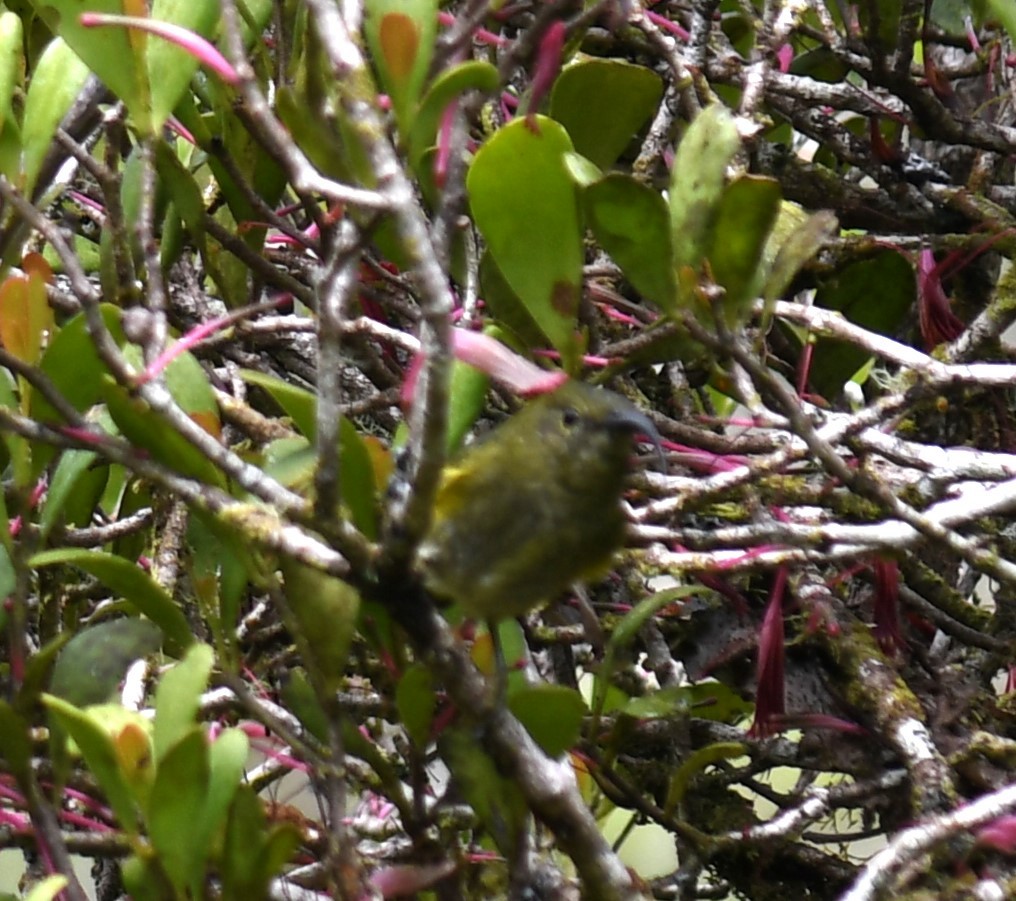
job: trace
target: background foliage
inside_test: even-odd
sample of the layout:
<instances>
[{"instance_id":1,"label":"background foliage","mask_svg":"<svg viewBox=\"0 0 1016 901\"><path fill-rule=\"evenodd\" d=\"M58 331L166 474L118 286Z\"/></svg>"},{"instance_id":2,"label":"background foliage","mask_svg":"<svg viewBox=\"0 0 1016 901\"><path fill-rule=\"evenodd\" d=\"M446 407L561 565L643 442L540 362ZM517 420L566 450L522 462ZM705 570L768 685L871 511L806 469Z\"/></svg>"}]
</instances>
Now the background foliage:
<instances>
[{"instance_id":1,"label":"background foliage","mask_svg":"<svg viewBox=\"0 0 1016 901\"><path fill-rule=\"evenodd\" d=\"M0 5L0 586L3 644L0 713L0 844L24 850L28 898L87 897L69 864L75 854L94 859L92 894L102 899L397 897L779 898L1008 897L1014 893L1016 546L1009 513L1016 504L1012 349L1002 336L1016 318L1012 7L1006 0L713 0L516 2L411 0L14 0ZM445 456L517 407L517 394L560 372L609 385L648 412L666 440L667 470L641 466L632 480L630 542L605 580L499 631L512 669L503 703L489 691L491 637L426 595L413 562ZM650 823L667 848L630 869L624 863ZM294 773L309 786L309 804L291 804Z\"/></svg>"}]
</instances>

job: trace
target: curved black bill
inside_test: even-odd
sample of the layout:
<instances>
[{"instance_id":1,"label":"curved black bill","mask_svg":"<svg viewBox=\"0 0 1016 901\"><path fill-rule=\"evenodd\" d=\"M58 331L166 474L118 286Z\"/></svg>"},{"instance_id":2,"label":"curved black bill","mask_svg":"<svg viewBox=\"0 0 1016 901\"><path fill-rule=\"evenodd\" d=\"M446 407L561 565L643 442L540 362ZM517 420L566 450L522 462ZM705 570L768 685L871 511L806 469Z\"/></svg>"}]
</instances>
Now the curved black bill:
<instances>
[{"instance_id":1,"label":"curved black bill","mask_svg":"<svg viewBox=\"0 0 1016 901\"><path fill-rule=\"evenodd\" d=\"M666 472L666 463L662 446L662 439L656 427L646 414L626 401L620 401L612 412L607 416L606 425L611 428L623 429L647 440L655 449L660 471Z\"/></svg>"}]
</instances>

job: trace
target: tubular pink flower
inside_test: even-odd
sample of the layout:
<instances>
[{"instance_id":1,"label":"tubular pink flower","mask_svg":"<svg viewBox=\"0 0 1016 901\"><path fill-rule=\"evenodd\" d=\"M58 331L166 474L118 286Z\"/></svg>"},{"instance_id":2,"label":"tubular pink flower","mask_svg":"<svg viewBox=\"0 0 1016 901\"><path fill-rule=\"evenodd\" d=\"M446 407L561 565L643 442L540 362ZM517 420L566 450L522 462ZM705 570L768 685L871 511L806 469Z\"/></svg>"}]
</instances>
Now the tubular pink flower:
<instances>
[{"instance_id":1,"label":"tubular pink flower","mask_svg":"<svg viewBox=\"0 0 1016 901\"><path fill-rule=\"evenodd\" d=\"M86 12L79 16L79 23L85 27L115 26L138 29L162 38L180 47L216 73L222 80L231 85L237 85L241 79L233 67L209 41L194 32L172 23L138 17Z\"/></svg>"}]
</instances>

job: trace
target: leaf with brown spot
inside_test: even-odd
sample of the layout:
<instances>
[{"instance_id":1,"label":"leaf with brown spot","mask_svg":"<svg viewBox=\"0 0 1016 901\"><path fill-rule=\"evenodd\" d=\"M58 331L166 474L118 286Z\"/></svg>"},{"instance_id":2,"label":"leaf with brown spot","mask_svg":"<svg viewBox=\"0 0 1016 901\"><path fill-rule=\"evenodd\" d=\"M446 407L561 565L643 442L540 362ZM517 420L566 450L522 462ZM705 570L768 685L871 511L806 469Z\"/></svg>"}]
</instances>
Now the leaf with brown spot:
<instances>
[{"instance_id":1,"label":"leaf with brown spot","mask_svg":"<svg viewBox=\"0 0 1016 901\"><path fill-rule=\"evenodd\" d=\"M408 16L402 13L390 13L382 17L380 25L380 41L385 61L392 76L400 80L406 79L412 72L419 48L420 36L415 22Z\"/></svg>"}]
</instances>

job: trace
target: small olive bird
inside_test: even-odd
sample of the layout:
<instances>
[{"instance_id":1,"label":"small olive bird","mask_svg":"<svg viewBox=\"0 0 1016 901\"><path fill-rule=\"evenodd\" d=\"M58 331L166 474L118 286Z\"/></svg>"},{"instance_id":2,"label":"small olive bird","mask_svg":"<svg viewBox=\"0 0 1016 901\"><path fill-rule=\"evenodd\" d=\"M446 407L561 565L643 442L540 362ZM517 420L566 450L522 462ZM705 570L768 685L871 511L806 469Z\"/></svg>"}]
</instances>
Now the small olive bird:
<instances>
[{"instance_id":1,"label":"small olive bird","mask_svg":"<svg viewBox=\"0 0 1016 901\"><path fill-rule=\"evenodd\" d=\"M417 559L429 592L460 604L466 616L492 623L520 615L550 601L576 581L601 575L624 540L625 518L620 503L635 434L642 433L652 441L662 459L659 434L648 417L618 395L571 379L559 388L532 401L518 413L463 452L447 466L436 494L432 523L419 548Z\"/></svg>"}]
</instances>

